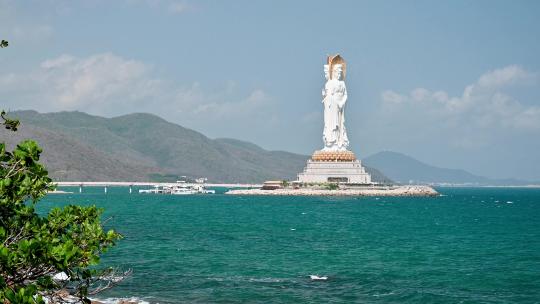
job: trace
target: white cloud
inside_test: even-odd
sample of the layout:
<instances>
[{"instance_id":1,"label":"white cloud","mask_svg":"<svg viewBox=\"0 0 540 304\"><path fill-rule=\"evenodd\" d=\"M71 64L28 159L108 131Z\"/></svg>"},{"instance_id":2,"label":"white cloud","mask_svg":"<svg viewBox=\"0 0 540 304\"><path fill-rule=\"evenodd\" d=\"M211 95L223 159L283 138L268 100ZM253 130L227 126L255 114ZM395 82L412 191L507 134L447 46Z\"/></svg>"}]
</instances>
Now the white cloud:
<instances>
[{"instance_id":1,"label":"white cloud","mask_svg":"<svg viewBox=\"0 0 540 304\"><path fill-rule=\"evenodd\" d=\"M406 95L397 93L390 90L382 92L381 98L387 110L390 106L396 115L411 115L426 122L432 120L440 124L446 121L482 128L491 128L540 129L540 106L534 105L524 105L515 98L505 93L504 89L511 86L530 84L534 83L536 75L516 65L513 65L491 71L480 76L476 82L465 87L462 95L451 97L444 91L433 91L423 88L416 88Z\"/></svg>"},{"instance_id":2,"label":"white cloud","mask_svg":"<svg viewBox=\"0 0 540 304\"><path fill-rule=\"evenodd\" d=\"M193 113L217 116L233 117L253 112L262 107L266 106L271 99L264 91L258 89L253 91L246 97L239 100L222 102L218 101L219 97L211 98L217 100L207 103L202 103L196 106Z\"/></svg>"},{"instance_id":3,"label":"white cloud","mask_svg":"<svg viewBox=\"0 0 540 304\"><path fill-rule=\"evenodd\" d=\"M44 69L48 69L65 66L66 65L74 61L76 59L72 56L64 54L57 58L46 60L45 61L41 63L40 67Z\"/></svg>"},{"instance_id":4,"label":"white cloud","mask_svg":"<svg viewBox=\"0 0 540 304\"><path fill-rule=\"evenodd\" d=\"M174 14L180 14L185 12L190 9L190 6L184 2L178 2L174 1L170 3L168 7L169 12L173 13Z\"/></svg>"},{"instance_id":5,"label":"white cloud","mask_svg":"<svg viewBox=\"0 0 540 304\"><path fill-rule=\"evenodd\" d=\"M432 99L432 93L427 90L423 88L417 88L412 91L410 95L412 99L412 101L417 102L426 102Z\"/></svg>"},{"instance_id":6,"label":"white cloud","mask_svg":"<svg viewBox=\"0 0 540 304\"><path fill-rule=\"evenodd\" d=\"M393 91L389 90L382 92L381 97L383 102L391 105L392 104L399 104L405 101L405 98L401 95Z\"/></svg>"},{"instance_id":7,"label":"white cloud","mask_svg":"<svg viewBox=\"0 0 540 304\"><path fill-rule=\"evenodd\" d=\"M499 88L508 85L519 83L527 83L535 77L532 73L525 71L522 67L515 65L511 65L506 67L485 73L479 79L477 83L480 86L488 88Z\"/></svg>"},{"instance_id":8,"label":"white cloud","mask_svg":"<svg viewBox=\"0 0 540 304\"><path fill-rule=\"evenodd\" d=\"M46 112L68 110L80 110L95 114L109 116L119 115L135 112L151 112L176 122L199 124L210 121L225 121L229 124L245 120L263 124L265 115L273 110L272 98L263 90L257 88L245 93L238 92L233 81L226 83L224 88L213 90L204 90L198 81L186 86L156 76L152 66L139 61L127 59L111 53L103 53L80 58L66 54L43 61L38 68L26 73L11 73L0 75L0 95L10 97L6 105L10 110L23 109L33 109Z\"/></svg>"},{"instance_id":9,"label":"white cloud","mask_svg":"<svg viewBox=\"0 0 540 304\"><path fill-rule=\"evenodd\" d=\"M103 53L80 59L69 55L65 55L42 62L39 68L27 74L12 74L0 77L0 90L4 91L8 90L11 96L17 96L20 103L30 106L47 107L52 110L68 110L92 108L97 109L108 108L108 104L115 98L125 101L136 101L148 96L155 80L145 77L149 67L139 62L124 59L118 56L108 53ZM5 86L9 83L11 88Z\"/></svg>"},{"instance_id":10,"label":"white cloud","mask_svg":"<svg viewBox=\"0 0 540 304\"><path fill-rule=\"evenodd\" d=\"M405 93L394 90L381 91L379 105L358 128L362 130L373 130L373 133L365 133L364 141L369 142L374 151L384 148L409 154L436 165L445 166L463 167L481 174L496 176L524 176L522 172L535 176L535 169L523 165L521 158L531 151L537 150L540 133L540 100L534 99L539 97L540 89L537 74L521 67L512 65L483 73L469 84L464 86L459 94L443 90L420 87Z\"/></svg>"},{"instance_id":11,"label":"white cloud","mask_svg":"<svg viewBox=\"0 0 540 304\"><path fill-rule=\"evenodd\" d=\"M0 30L2 35L1 39L8 40L12 46L27 44L42 44L53 36L54 32L52 26L43 22L40 18L23 18L24 14L21 10L17 8L17 1L10 1L0 0Z\"/></svg>"},{"instance_id":12,"label":"white cloud","mask_svg":"<svg viewBox=\"0 0 540 304\"><path fill-rule=\"evenodd\" d=\"M192 9L193 9L193 4L183 0L125 0L125 3L129 5L144 5L152 9L155 9L163 11L167 11L172 14L182 14Z\"/></svg>"}]
</instances>

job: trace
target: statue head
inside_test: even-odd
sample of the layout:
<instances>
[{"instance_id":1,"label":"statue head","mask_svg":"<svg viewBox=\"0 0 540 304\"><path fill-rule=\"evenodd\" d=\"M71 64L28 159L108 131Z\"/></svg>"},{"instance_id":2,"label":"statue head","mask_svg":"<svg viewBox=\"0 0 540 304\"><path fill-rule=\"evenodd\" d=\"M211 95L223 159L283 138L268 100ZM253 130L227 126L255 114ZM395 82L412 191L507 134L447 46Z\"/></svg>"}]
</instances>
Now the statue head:
<instances>
[{"instance_id":1,"label":"statue head","mask_svg":"<svg viewBox=\"0 0 540 304\"><path fill-rule=\"evenodd\" d=\"M346 71L346 63L344 59L338 54L335 54L337 55L327 57L327 62L329 66L330 75L330 79L334 79L343 80L345 79ZM337 74L336 69L340 69L340 73L339 71L340 76L335 75ZM339 66L339 68L336 68L336 66Z\"/></svg>"},{"instance_id":2,"label":"statue head","mask_svg":"<svg viewBox=\"0 0 540 304\"><path fill-rule=\"evenodd\" d=\"M325 65L324 66L324 76L326 80L329 80L330 76L329 75L329 65L327 64Z\"/></svg>"},{"instance_id":3,"label":"statue head","mask_svg":"<svg viewBox=\"0 0 540 304\"><path fill-rule=\"evenodd\" d=\"M342 64L334 64L332 67L332 79L341 80L343 79L343 68Z\"/></svg>"}]
</instances>

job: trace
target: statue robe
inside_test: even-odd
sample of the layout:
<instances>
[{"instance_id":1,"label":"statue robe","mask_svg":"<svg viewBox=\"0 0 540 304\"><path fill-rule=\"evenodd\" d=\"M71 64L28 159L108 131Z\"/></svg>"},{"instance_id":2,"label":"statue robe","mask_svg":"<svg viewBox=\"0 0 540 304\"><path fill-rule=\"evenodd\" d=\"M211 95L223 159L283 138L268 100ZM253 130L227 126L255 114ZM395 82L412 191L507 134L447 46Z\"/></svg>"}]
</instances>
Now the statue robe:
<instances>
[{"instance_id":1,"label":"statue robe","mask_svg":"<svg viewBox=\"0 0 540 304\"><path fill-rule=\"evenodd\" d=\"M324 123L323 138L326 150L346 150L348 146L348 140L344 123L344 108L347 98L346 87L344 81L336 80L329 80L325 86L325 96L323 100L324 108Z\"/></svg>"}]
</instances>

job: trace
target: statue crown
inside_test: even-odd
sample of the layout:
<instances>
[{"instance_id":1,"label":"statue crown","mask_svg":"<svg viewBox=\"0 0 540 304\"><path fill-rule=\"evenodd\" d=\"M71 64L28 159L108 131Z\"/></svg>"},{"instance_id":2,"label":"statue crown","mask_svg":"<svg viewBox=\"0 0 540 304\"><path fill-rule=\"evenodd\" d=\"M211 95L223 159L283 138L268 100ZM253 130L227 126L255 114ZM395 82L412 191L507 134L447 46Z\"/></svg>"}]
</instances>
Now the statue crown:
<instances>
[{"instance_id":1,"label":"statue crown","mask_svg":"<svg viewBox=\"0 0 540 304\"><path fill-rule=\"evenodd\" d=\"M337 54L333 56L327 56L327 63L329 66L330 75L330 79L333 79L333 71L339 68L342 74L342 79L345 79L346 71L346 63L344 59L338 54Z\"/></svg>"}]
</instances>

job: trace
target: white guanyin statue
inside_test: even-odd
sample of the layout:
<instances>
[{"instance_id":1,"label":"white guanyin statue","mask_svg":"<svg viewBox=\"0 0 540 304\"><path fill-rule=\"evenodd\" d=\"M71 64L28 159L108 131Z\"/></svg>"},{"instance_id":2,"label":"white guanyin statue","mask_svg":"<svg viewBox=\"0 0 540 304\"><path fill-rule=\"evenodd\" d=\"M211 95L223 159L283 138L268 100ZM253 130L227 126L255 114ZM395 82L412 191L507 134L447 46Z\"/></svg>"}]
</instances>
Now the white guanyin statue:
<instances>
[{"instance_id":1,"label":"white guanyin statue","mask_svg":"<svg viewBox=\"0 0 540 304\"><path fill-rule=\"evenodd\" d=\"M347 92L344 80L344 73L345 63L339 55L329 59L329 64L324 66L325 77L327 81L322 92L323 98L322 102L324 106L324 125L323 136L324 146L323 151L346 151L349 144L345 126L344 109L347 99Z\"/></svg>"},{"instance_id":2,"label":"white guanyin statue","mask_svg":"<svg viewBox=\"0 0 540 304\"><path fill-rule=\"evenodd\" d=\"M315 151L307 162L307 166L298 175L298 181L302 183L338 183L361 184L371 184L371 178L370 174L366 172L360 161L352 151L348 150L349 142L345 125L344 111L347 100L347 91L344 79L346 78L347 66L345 60L338 54L327 57L327 63L324 67L324 71L326 82L322 92L322 102L324 109L324 127L323 134L324 148L320 150Z\"/></svg>"}]
</instances>

